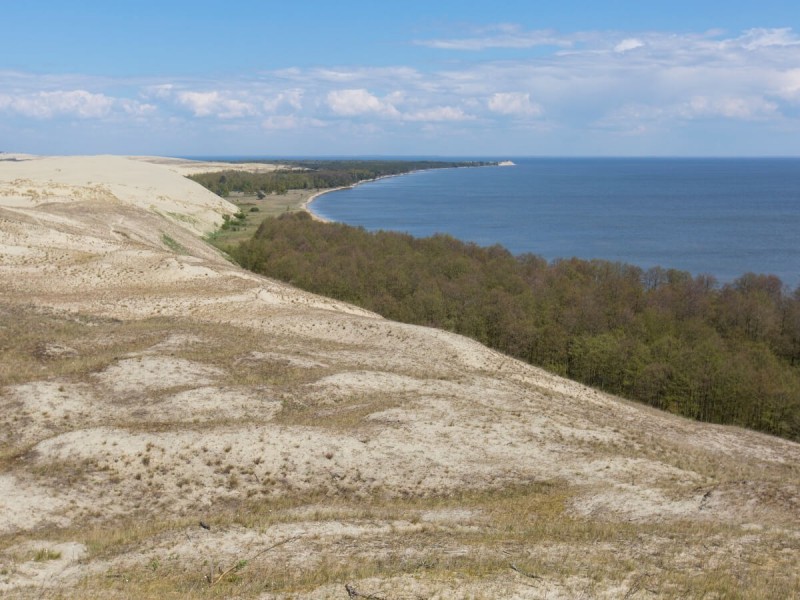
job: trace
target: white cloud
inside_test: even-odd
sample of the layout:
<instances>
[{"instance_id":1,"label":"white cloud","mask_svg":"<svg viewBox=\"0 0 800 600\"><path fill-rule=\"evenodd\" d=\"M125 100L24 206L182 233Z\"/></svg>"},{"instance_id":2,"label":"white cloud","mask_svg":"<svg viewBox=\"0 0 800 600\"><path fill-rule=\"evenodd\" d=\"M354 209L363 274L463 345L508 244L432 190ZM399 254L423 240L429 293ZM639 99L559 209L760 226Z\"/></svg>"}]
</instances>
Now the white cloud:
<instances>
[{"instance_id":1,"label":"white cloud","mask_svg":"<svg viewBox=\"0 0 800 600\"><path fill-rule=\"evenodd\" d=\"M685 101L669 105L626 104L595 122L592 126L624 132L646 133L673 124L708 119L725 119L733 121L759 121L777 116L777 105L760 97L727 97L695 96Z\"/></svg>"},{"instance_id":2,"label":"white cloud","mask_svg":"<svg viewBox=\"0 0 800 600\"><path fill-rule=\"evenodd\" d=\"M779 97L789 101L800 101L800 68L796 68L777 74L774 94Z\"/></svg>"},{"instance_id":3,"label":"white cloud","mask_svg":"<svg viewBox=\"0 0 800 600\"><path fill-rule=\"evenodd\" d=\"M268 98L263 101L262 105L265 111L270 112L274 112L282 107L290 107L296 110L302 109L302 99L305 92L301 89L292 89L281 92L274 96Z\"/></svg>"},{"instance_id":4,"label":"white cloud","mask_svg":"<svg viewBox=\"0 0 800 600\"><path fill-rule=\"evenodd\" d=\"M261 124L264 129L271 130L287 130L304 128L309 127L323 127L327 125L324 121L317 119L300 117L293 115L272 115L263 120Z\"/></svg>"},{"instance_id":5,"label":"white cloud","mask_svg":"<svg viewBox=\"0 0 800 600\"><path fill-rule=\"evenodd\" d=\"M402 91L394 91L382 99L364 89L334 90L327 95L327 103L332 112L340 116L355 117L373 115L386 119L410 122L430 122L465 121L474 119L474 116L467 114L461 108L448 105L417 106L403 110L399 109L397 104L405 104L420 105L420 98L409 98L408 94Z\"/></svg>"},{"instance_id":6,"label":"white cloud","mask_svg":"<svg viewBox=\"0 0 800 600\"><path fill-rule=\"evenodd\" d=\"M104 94L92 93L84 90L60 91L49 91L17 96L3 95L0 106L24 116L42 119L47 119L59 116L70 116L83 119L102 118L109 115L115 103L115 99Z\"/></svg>"},{"instance_id":7,"label":"white cloud","mask_svg":"<svg viewBox=\"0 0 800 600\"><path fill-rule=\"evenodd\" d=\"M533 117L541 115L543 111L542 106L530 101L530 93L514 92L506 92L502 93L495 93L489 99L487 104L490 111L500 114L524 117Z\"/></svg>"},{"instance_id":8,"label":"white cloud","mask_svg":"<svg viewBox=\"0 0 800 600\"><path fill-rule=\"evenodd\" d=\"M77 75L20 73L0 70L0 117L5 131L23 131L15 123L20 115L36 119L99 119L136 123L136 130L158 132L160 136L184 134L194 121L218 119L213 131L261 132L265 130L302 132L325 125L332 131L379 132L387 138L401 130L408 144L426 131L471 135L478 145L491 138L501 145L491 128L501 119L576 135L565 135L560 139L581 141L580 133L589 130L599 136L624 132L679 133L686 139L704 127L703 121L715 121L713 130L763 132L763 137L800 128L800 39L792 29L752 29L734 34L712 31L695 33L587 31L567 33L525 30L515 25L499 25L445 38L416 43L431 47L479 51L495 48L533 48L498 61L461 55L458 61L400 65L311 68L290 67L280 71L236 73L211 83L201 78L149 79L111 79ZM340 143L332 132L328 144Z\"/></svg>"},{"instance_id":9,"label":"white cloud","mask_svg":"<svg viewBox=\"0 0 800 600\"><path fill-rule=\"evenodd\" d=\"M793 32L791 28L774 28L770 29L762 28L756 28L745 31L743 35L732 42L748 50L755 50L763 48L800 46L800 40Z\"/></svg>"},{"instance_id":10,"label":"white cloud","mask_svg":"<svg viewBox=\"0 0 800 600\"><path fill-rule=\"evenodd\" d=\"M159 108L153 104L140 102L128 99L118 100L118 104L127 115L138 117L146 117L155 114Z\"/></svg>"},{"instance_id":11,"label":"white cloud","mask_svg":"<svg viewBox=\"0 0 800 600\"><path fill-rule=\"evenodd\" d=\"M175 87L173 84L158 84L154 85L146 86L143 90L144 95L148 97L158 98L163 99L172 97Z\"/></svg>"},{"instance_id":12,"label":"white cloud","mask_svg":"<svg viewBox=\"0 0 800 600\"><path fill-rule=\"evenodd\" d=\"M392 85L397 85L401 82L410 82L422 80L424 76L414 68L406 66L382 67L315 68L304 70L296 68L284 69L268 73L280 79L290 80L298 85L306 88L310 85L320 85L324 86L337 85L347 85L354 88L362 81L371 87L388 87Z\"/></svg>"},{"instance_id":13,"label":"white cloud","mask_svg":"<svg viewBox=\"0 0 800 600\"><path fill-rule=\"evenodd\" d=\"M404 114L403 119L409 121L441 122L448 121L464 121L474 119L474 117L465 113L462 109L456 107L446 106L440 106L420 110Z\"/></svg>"},{"instance_id":14,"label":"white cloud","mask_svg":"<svg viewBox=\"0 0 800 600\"><path fill-rule=\"evenodd\" d=\"M690 119L697 118L710 118L719 117L731 119L752 120L771 116L777 113L777 105L760 97L720 97L716 98L705 96L695 96L675 111L679 116Z\"/></svg>"},{"instance_id":15,"label":"white cloud","mask_svg":"<svg viewBox=\"0 0 800 600\"><path fill-rule=\"evenodd\" d=\"M229 119L253 116L258 112L252 104L229 96L219 91L202 92L184 91L176 94L176 101L190 110L197 117L207 117L212 116L223 119Z\"/></svg>"},{"instance_id":16,"label":"white cloud","mask_svg":"<svg viewBox=\"0 0 800 600\"><path fill-rule=\"evenodd\" d=\"M57 118L104 119L121 115L126 115L139 117L153 114L158 108L154 105L126 98L117 98L101 93L94 93L80 90L60 90L21 94L0 94L0 110L14 113L27 117L44 120Z\"/></svg>"},{"instance_id":17,"label":"white cloud","mask_svg":"<svg viewBox=\"0 0 800 600\"><path fill-rule=\"evenodd\" d=\"M400 113L392 103L383 100L363 89L333 90L327 94L327 104L335 114L343 116L355 116L371 114L387 117L399 117Z\"/></svg>"},{"instance_id":18,"label":"white cloud","mask_svg":"<svg viewBox=\"0 0 800 600\"><path fill-rule=\"evenodd\" d=\"M316 72L317 77L322 80L339 83L346 83L358 80L363 78L363 74L358 71L334 69L317 69Z\"/></svg>"},{"instance_id":19,"label":"white cloud","mask_svg":"<svg viewBox=\"0 0 800 600\"><path fill-rule=\"evenodd\" d=\"M415 44L439 49L476 51L494 48L509 48L522 49L540 46L547 46L570 47L573 42L565 36L560 36L549 30L524 31L519 26L506 24L486 28L482 34L467 37L426 40L416 40Z\"/></svg>"},{"instance_id":20,"label":"white cloud","mask_svg":"<svg viewBox=\"0 0 800 600\"><path fill-rule=\"evenodd\" d=\"M618 43L614 48L614 51L618 53L624 53L645 46L644 42L636 38L627 38Z\"/></svg>"}]
</instances>

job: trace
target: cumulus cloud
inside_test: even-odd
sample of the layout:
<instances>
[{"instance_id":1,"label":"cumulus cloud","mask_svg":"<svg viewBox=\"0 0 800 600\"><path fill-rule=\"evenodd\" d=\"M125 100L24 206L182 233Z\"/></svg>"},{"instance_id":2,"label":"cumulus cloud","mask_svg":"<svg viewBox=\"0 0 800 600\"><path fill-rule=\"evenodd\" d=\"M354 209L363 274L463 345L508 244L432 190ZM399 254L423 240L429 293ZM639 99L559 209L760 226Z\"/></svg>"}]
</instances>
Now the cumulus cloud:
<instances>
[{"instance_id":1,"label":"cumulus cloud","mask_svg":"<svg viewBox=\"0 0 800 600\"><path fill-rule=\"evenodd\" d=\"M522 117L533 117L541 115L543 111L542 107L530 100L530 94L521 92L505 92L493 94L489 99L487 104L490 111L503 115L508 115Z\"/></svg>"},{"instance_id":2,"label":"cumulus cloud","mask_svg":"<svg viewBox=\"0 0 800 600\"><path fill-rule=\"evenodd\" d=\"M6 106L19 114L30 117L45 119L63 115L72 116L80 118L102 118L109 114L114 104L114 99L104 94L91 93L84 90L41 92L36 94L14 97L8 97Z\"/></svg>"},{"instance_id":3,"label":"cumulus cloud","mask_svg":"<svg viewBox=\"0 0 800 600\"><path fill-rule=\"evenodd\" d=\"M774 93L779 97L789 101L800 101L800 68L795 68L780 73L776 78Z\"/></svg>"},{"instance_id":4,"label":"cumulus cloud","mask_svg":"<svg viewBox=\"0 0 800 600\"><path fill-rule=\"evenodd\" d=\"M61 117L84 119L103 119L118 113L136 116L151 114L156 110L156 106L129 99L112 97L102 93L94 93L84 90L58 90L24 94L0 94L0 110L11 112L27 117L38 119L51 119Z\"/></svg>"},{"instance_id":5,"label":"cumulus cloud","mask_svg":"<svg viewBox=\"0 0 800 600\"><path fill-rule=\"evenodd\" d=\"M287 68L280 71L234 74L211 85L207 80L188 77L165 80L110 80L85 76L25 74L0 70L0 116L13 126L18 115L34 119L111 119L153 123L153 130L172 124L181 128L195 120L220 120L214 131L233 125L240 131L286 130L303 131L326 125L337 131L378 131L387 135L402 129L410 135L428 130L451 131L490 139L492 126L507 132L504 122L541 124L553 130L580 132L591 128L596 134L665 131L680 128L688 132L705 120L727 121L731 132L745 122L750 133L758 123L770 123L769 132L800 129L800 38L791 28L752 29L732 34L710 31L696 33L585 31L566 34L526 30L514 25L503 25L418 43L434 48L480 51L501 48L536 48L492 61L491 55L416 68L412 65Z\"/></svg>"},{"instance_id":6,"label":"cumulus cloud","mask_svg":"<svg viewBox=\"0 0 800 600\"><path fill-rule=\"evenodd\" d=\"M257 111L251 103L230 97L219 91L200 92L190 91L183 91L176 94L177 102L190 110L197 117L206 117L213 116L223 119L231 119L256 115Z\"/></svg>"},{"instance_id":7,"label":"cumulus cloud","mask_svg":"<svg viewBox=\"0 0 800 600\"><path fill-rule=\"evenodd\" d=\"M368 114L379 115L385 117L399 117L400 113L394 105L389 102L382 100L365 89L345 89L332 91L327 94L327 103L333 113L342 116L356 116Z\"/></svg>"},{"instance_id":8,"label":"cumulus cloud","mask_svg":"<svg viewBox=\"0 0 800 600\"><path fill-rule=\"evenodd\" d=\"M160 99L172 98L175 88L174 84L155 84L153 85L145 86L142 91L145 96Z\"/></svg>"},{"instance_id":9,"label":"cumulus cloud","mask_svg":"<svg viewBox=\"0 0 800 600\"><path fill-rule=\"evenodd\" d=\"M372 115L385 119L408 122L449 122L473 120L475 117L466 113L459 107L447 105L433 105L413 108L405 107L401 110L397 105L404 103L419 104L419 98L410 98L406 92L397 90L381 98L364 89L334 90L327 95L327 102L331 111L337 115L348 117L360 117Z\"/></svg>"},{"instance_id":10,"label":"cumulus cloud","mask_svg":"<svg viewBox=\"0 0 800 600\"><path fill-rule=\"evenodd\" d=\"M262 104L265 111L270 112L274 112L282 108L286 107L297 110L302 109L302 99L305 92L301 89L291 89L279 93L271 97L266 98Z\"/></svg>"},{"instance_id":11,"label":"cumulus cloud","mask_svg":"<svg viewBox=\"0 0 800 600\"><path fill-rule=\"evenodd\" d=\"M135 117L147 117L156 113L158 109L156 105L148 103L144 103L128 99L121 99L116 102L126 114Z\"/></svg>"},{"instance_id":12,"label":"cumulus cloud","mask_svg":"<svg viewBox=\"0 0 800 600\"><path fill-rule=\"evenodd\" d=\"M142 90L142 95L149 100L186 109L195 117L204 118L215 118L225 120L259 116L260 112L257 101L253 99L250 91L246 89L236 92L232 92L225 89L211 90L202 90L192 89L192 82L183 82L178 84L172 83L164 83L145 86Z\"/></svg>"},{"instance_id":13,"label":"cumulus cloud","mask_svg":"<svg viewBox=\"0 0 800 600\"><path fill-rule=\"evenodd\" d=\"M636 38L627 38L618 43L614 48L614 51L618 53L623 53L643 47L645 44L640 40Z\"/></svg>"}]
</instances>

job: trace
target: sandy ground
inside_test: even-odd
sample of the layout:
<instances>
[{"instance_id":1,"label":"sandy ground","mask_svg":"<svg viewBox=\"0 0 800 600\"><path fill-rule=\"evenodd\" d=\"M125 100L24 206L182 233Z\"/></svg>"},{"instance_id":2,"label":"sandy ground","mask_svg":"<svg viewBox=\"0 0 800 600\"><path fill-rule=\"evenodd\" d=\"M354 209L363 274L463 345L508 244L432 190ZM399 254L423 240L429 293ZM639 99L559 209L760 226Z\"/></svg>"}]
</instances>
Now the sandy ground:
<instances>
[{"instance_id":1,"label":"sandy ground","mask_svg":"<svg viewBox=\"0 0 800 600\"><path fill-rule=\"evenodd\" d=\"M615 398L524 364L453 334L387 321L371 313L240 270L202 240L235 207L179 175L196 167L169 160L112 157L22 158L0 162L0 421L0 593L29 597L51 594L136 597L163 595L156 582L178 586L186 596L214 589L224 596L345 598L344 583L379 598L448 598L701 597L692 586L705 572L748 573L747 584L769 596L797 589L800 564L800 445L757 433L690 422ZM559 507L549 529L536 538L503 528L504 518L523 524L537 520L532 504L509 505L509 496ZM222 567L264 559L283 574L251 588ZM532 578L516 565L536 563L545 575ZM140 586L125 593L121 581ZM131 519L151 523L146 532ZM774 587L759 585L762 574Z\"/></svg>"},{"instance_id":2,"label":"sandy ground","mask_svg":"<svg viewBox=\"0 0 800 600\"><path fill-rule=\"evenodd\" d=\"M144 156L133 156L128 158L134 160L163 166L175 173L186 176L204 173L229 170L232 171L244 171L257 173L268 172L280 169L286 169L287 167L269 163L255 163L249 162L231 163L225 162L201 161L175 158Z\"/></svg>"}]
</instances>

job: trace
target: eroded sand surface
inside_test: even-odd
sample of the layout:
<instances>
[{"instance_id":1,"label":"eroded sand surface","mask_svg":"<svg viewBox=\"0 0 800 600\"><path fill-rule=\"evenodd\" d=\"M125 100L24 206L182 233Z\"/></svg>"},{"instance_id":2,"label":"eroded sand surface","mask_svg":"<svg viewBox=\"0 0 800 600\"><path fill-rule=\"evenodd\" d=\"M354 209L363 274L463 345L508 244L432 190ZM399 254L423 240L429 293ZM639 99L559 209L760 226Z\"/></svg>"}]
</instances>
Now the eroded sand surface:
<instances>
[{"instance_id":1,"label":"eroded sand surface","mask_svg":"<svg viewBox=\"0 0 800 600\"><path fill-rule=\"evenodd\" d=\"M347 598L346 584L365 598L606 598L701 597L703 588L725 598L725 590L756 590L765 598L798 590L800 564L800 445L756 433L690 422L615 398L510 359L457 335L388 321L359 309L244 272L202 241L235 207L177 174L175 161L112 157L24 158L0 162L0 490L0 594L127 597L182 596Z\"/></svg>"}]
</instances>

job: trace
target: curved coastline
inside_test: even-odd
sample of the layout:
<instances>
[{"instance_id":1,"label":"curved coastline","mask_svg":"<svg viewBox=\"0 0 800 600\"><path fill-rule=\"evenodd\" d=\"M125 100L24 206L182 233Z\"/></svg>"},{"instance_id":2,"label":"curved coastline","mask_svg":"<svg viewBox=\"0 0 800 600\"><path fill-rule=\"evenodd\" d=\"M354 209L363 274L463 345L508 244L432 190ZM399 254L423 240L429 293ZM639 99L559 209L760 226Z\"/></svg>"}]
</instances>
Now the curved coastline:
<instances>
[{"instance_id":1,"label":"curved coastline","mask_svg":"<svg viewBox=\"0 0 800 600\"><path fill-rule=\"evenodd\" d=\"M312 194L301 204L300 209L308 213L314 220L329 223L334 221L316 213L311 206L314 201L323 195L334 192L348 189L352 189L360 185L385 179L405 176L427 171L483 167L499 167L516 166L512 161L503 161L498 163L469 166L455 166L439 168L419 169L397 174L385 175L369 179L362 180L350 185L324 189Z\"/></svg>"},{"instance_id":2,"label":"curved coastline","mask_svg":"<svg viewBox=\"0 0 800 600\"><path fill-rule=\"evenodd\" d=\"M773 160L726 161L663 159L654 160L610 159L527 159L513 168L477 173L452 174L407 181L345 194L327 204L331 221L339 221L371 230L388 229L423 237L443 231L456 238L482 245L500 244L514 254L533 253L549 260L574 256L586 259L595 258L636 265L646 270L659 265L696 275L711 274L721 284L731 283L746 273L773 274L792 289L800 284L796 260L796 228L789 226L800 218L792 191L800 186L797 171L791 172L792 164ZM781 176L786 185L774 193L764 183ZM602 182L607 198L596 201L598 187L591 183ZM756 210L750 198L763 198L765 210ZM426 202L420 195L443 194L436 202ZM692 229L685 228L687 213L696 216ZM565 193L574 206L568 211L560 199ZM676 169L680 176L671 184L667 174ZM474 182L459 190L461 181ZM540 184L529 185L535 176ZM604 201L611 210L601 209Z\"/></svg>"},{"instance_id":3,"label":"curved coastline","mask_svg":"<svg viewBox=\"0 0 800 600\"><path fill-rule=\"evenodd\" d=\"M301 206L301 210L310 214L313 219L322 222L333 222L333 221L314 212L311 205L315 200L323 195L330 193L347 189L352 189L362 184L374 182L379 180L408 175L434 169L422 169L407 172L381 176L374 178L362 180L350 185L324 189L313 194L306 199ZM464 168L462 167L447 167L450 168Z\"/></svg>"},{"instance_id":4,"label":"curved coastline","mask_svg":"<svg viewBox=\"0 0 800 600\"><path fill-rule=\"evenodd\" d=\"M332 222L332 221L314 212L310 206L312 202L322 195L332 192L353 187L354 186L342 186L340 187L323 189L312 194L300 205L300 210L309 214L311 218L317 221L328 223Z\"/></svg>"}]
</instances>

